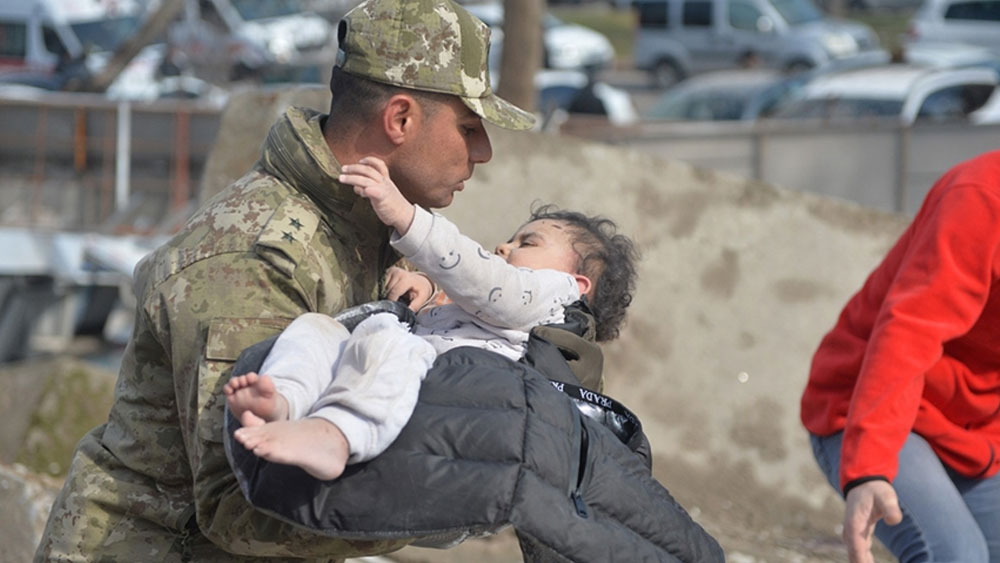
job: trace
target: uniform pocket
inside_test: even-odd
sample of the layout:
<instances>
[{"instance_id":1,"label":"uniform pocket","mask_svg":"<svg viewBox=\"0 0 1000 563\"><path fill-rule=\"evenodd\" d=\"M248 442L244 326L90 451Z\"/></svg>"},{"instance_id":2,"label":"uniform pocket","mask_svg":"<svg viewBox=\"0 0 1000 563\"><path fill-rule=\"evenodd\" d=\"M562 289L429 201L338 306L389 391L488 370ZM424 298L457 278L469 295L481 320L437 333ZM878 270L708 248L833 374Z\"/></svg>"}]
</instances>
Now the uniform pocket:
<instances>
[{"instance_id":1,"label":"uniform pocket","mask_svg":"<svg viewBox=\"0 0 1000 563\"><path fill-rule=\"evenodd\" d=\"M231 374L234 363L241 353L250 346L280 333L292 321L285 319L230 318L219 318L210 322L207 336L205 357L199 365L198 412L198 434L201 439L214 442L223 442L223 435L225 399L222 389Z\"/></svg>"}]
</instances>

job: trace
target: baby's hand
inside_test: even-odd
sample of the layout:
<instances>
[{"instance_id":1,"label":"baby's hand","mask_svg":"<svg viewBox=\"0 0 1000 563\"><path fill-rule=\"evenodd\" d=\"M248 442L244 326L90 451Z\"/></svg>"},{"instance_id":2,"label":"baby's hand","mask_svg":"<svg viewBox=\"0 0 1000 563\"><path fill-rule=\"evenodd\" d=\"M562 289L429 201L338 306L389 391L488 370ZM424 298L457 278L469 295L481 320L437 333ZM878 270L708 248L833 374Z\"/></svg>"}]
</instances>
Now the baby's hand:
<instances>
[{"instance_id":1,"label":"baby's hand","mask_svg":"<svg viewBox=\"0 0 1000 563\"><path fill-rule=\"evenodd\" d=\"M354 191L360 196L369 200L376 214L383 223L393 228L401 235L405 235L409 228L415 212L414 207L400 192L389 176L387 167L381 159L373 156L363 157L357 164L343 166L339 181L354 186Z\"/></svg>"},{"instance_id":2,"label":"baby's hand","mask_svg":"<svg viewBox=\"0 0 1000 563\"><path fill-rule=\"evenodd\" d=\"M430 298L434 290L433 283L425 274L409 271L396 267L389 267L386 276L387 298L394 301L406 294L409 298L408 307L414 311L419 310Z\"/></svg>"}]
</instances>

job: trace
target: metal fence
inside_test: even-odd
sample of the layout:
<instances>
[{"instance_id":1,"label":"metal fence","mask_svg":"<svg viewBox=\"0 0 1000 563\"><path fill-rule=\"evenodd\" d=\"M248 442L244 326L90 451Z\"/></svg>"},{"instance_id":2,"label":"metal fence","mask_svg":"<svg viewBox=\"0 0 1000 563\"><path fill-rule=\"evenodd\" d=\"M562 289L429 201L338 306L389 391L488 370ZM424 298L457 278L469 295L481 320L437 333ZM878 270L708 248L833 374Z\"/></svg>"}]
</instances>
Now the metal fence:
<instances>
[{"instance_id":1,"label":"metal fence","mask_svg":"<svg viewBox=\"0 0 1000 563\"><path fill-rule=\"evenodd\" d=\"M0 225L81 230L111 229L121 231L148 232L161 226L174 214L182 214L196 197L197 182L218 129L221 108L187 100L160 100L154 103L115 102L98 95L50 93L34 99L3 99L0 103Z\"/></svg>"},{"instance_id":2,"label":"metal fence","mask_svg":"<svg viewBox=\"0 0 1000 563\"><path fill-rule=\"evenodd\" d=\"M200 176L220 125L221 108L188 100L161 100L151 103L114 102L97 95L52 93L36 99L0 99L0 225L145 233L168 228L186 215L197 198ZM629 147L714 170L725 171L785 187L853 201L880 210L914 214L933 181L953 165L976 154L1000 147L1000 125L931 124L908 127L893 121L875 121L849 125L812 122L710 123L645 122L629 127L610 127L605 120L574 116L561 126L562 133Z\"/></svg>"},{"instance_id":3,"label":"metal fence","mask_svg":"<svg viewBox=\"0 0 1000 563\"><path fill-rule=\"evenodd\" d=\"M649 152L665 158L680 160L705 168L730 172L787 188L818 193L855 202L871 208L913 215L933 182L953 165L983 152L1000 148L1000 125L971 125L963 123L924 124L905 126L893 120L845 124L832 124L808 121L768 121L757 123L701 123L647 122L625 128L609 128L602 121L574 116L562 126L562 133L600 140Z\"/></svg>"}]
</instances>

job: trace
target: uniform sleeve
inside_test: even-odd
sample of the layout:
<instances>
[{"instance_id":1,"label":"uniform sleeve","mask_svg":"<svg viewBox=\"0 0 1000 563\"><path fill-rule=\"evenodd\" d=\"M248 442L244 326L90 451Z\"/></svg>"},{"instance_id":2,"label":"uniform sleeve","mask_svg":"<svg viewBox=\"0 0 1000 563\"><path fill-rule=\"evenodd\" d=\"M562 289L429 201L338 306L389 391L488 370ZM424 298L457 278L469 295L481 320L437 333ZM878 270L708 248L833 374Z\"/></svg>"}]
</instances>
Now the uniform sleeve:
<instances>
[{"instance_id":1,"label":"uniform sleeve","mask_svg":"<svg viewBox=\"0 0 1000 563\"><path fill-rule=\"evenodd\" d=\"M349 541L309 532L282 522L253 508L243 496L228 462L223 443L225 401L222 387L228 379L235 360L246 347L278 332L294 318L315 306L310 295L291 277L286 276L264 260L249 259L241 253L238 259L222 255L197 262L171 277L153 291L144 304L147 321L170 357L176 391L177 407L193 483L197 524L206 537L226 552L263 557L349 557L388 551L405 543Z\"/></svg>"},{"instance_id":2,"label":"uniform sleeve","mask_svg":"<svg viewBox=\"0 0 1000 563\"><path fill-rule=\"evenodd\" d=\"M564 306L580 298L579 287L572 275L554 270L534 270L512 266L499 256L484 249L480 244L460 233L457 227L441 215L431 213L417 207L413 222L406 235L393 239L392 245L443 289L450 299L467 312L486 322L499 327L527 331L538 324L561 321Z\"/></svg>"},{"instance_id":3,"label":"uniform sleeve","mask_svg":"<svg viewBox=\"0 0 1000 563\"><path fill-rule=\"evenodd\" d=\"M901 258L900 266L877 316L848 412L843 443L840 477L842 487L859 479L881 476L891 481L897 473L897 455L914 424L922 396L925 374L941 359L945 343L967 332L978 320L995 281L1000 241L1000 197L977 185L957 185L942 193L934 204L920 211L910 243Z\"/></svg>"}]
</instances>

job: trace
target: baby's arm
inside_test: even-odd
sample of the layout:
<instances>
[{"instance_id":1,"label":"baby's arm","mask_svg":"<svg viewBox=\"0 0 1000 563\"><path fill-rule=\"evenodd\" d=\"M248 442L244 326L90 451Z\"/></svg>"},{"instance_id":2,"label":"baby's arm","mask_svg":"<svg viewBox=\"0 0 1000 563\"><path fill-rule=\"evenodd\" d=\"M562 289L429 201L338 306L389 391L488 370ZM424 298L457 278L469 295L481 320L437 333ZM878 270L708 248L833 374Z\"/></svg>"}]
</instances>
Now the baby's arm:
<instances>
[{"instance_id":1,"label":"baby's arm","mask_svg":"<svg viewBox=\"0 0 1000 563\"><path fill-rule=\"evenodd\" d=\"M369 200L376 214L383 223L393 228L401 235L406 233L412 221L414 213L414 205L407 201L390 178L387 167L381 159L371 156L362 158L357 164L343 166L339 180L344 183L353 185L355 193Z\"/></svg>"},{"instance_id":2,"label":"baby's arm","mask_svg":"<svg viewBox=\"0 0 1000 563\"><path fill-rule=\"evenodd\" d=\"M461 234L455 225L442 216L417 207L408 233L393 240L392 245L438 284L453 302L469 313L495 326L521 330L528 330L536 325L563 319L563 307L580 298L579 287L572 275L560 271L545 269L534 270L512 266L501 257L484 249L477 242Z\"/></svg>"}]
</instances>

